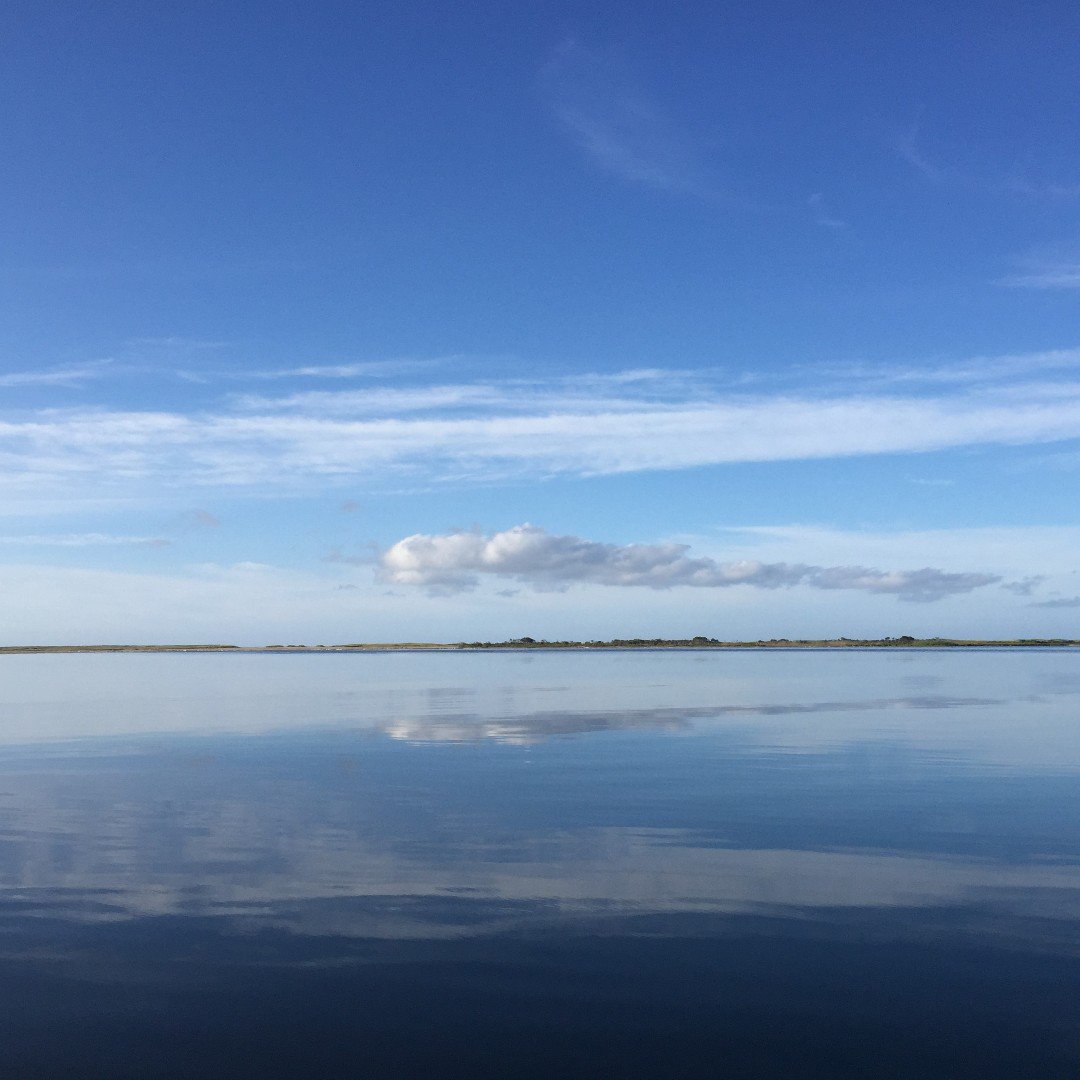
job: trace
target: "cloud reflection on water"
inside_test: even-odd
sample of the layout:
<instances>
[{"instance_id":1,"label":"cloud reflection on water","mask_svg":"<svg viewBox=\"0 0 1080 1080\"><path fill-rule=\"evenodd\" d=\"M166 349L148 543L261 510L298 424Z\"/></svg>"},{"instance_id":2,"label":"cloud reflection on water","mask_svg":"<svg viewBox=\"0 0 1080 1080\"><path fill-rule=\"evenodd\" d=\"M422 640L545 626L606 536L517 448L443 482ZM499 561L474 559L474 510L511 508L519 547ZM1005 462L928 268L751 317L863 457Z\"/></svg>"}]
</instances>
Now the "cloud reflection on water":
<instances>
[{"instance_id":1,"label":"cloud reflection on water","mask_svg":"<svg viewBox=\"0 0 1080 1080\"><path fill-rule=\"evenodd\" d=\"M146 756L24 756L0 778L0 919L47 918L90 923L147 916L209 916L303 933L418 938L517 932L583 919L594 922L647 916L781 914L786 918L819 918L843 910L990 907L1009 919L1080 918L1080 857L1072 813L1046 831L1058 792L1013 783L1014 798L1028 804L1029 820L1002 812L997 781L959 763L892 750L869 756L857 748L808 762L797 756L746 754L735 736L711 748L679 741L675 758L654 755L649 739L589 756L567 746L577 766L552 742L550 759L535 760L536 746L500 751L517 755L509 768L444 748L357 742L231 740L209 754L204 742ZM682 785L679 808L667 809L674 767ZM448 904L460 917L439 914Z\"/></svg>"},{"instance_id":2,"label":"cloud reflection on water","mask_svg":"<svg viewBox=\"0 0 1080 1080\"><path fill-rule=\"evenodd\" d=\"M9 1075L157 1075L164 1044L184 1075L305 1075L327 1047L319 1075L343 1075L337 1053L366 1065L382 1052L373 1076L444 1075L447 1060L464 1076L530 1074L503 1067L525 1046L538 1075L566 1075L566 1042L578 1075L633 1075L644 1044L663 1067L641 1075L712 1075L742 1037L743 1075L876 1075L884 1044L896 1075L1075 1076L1075 1001L1080 988L1080 763L1076 653L1024 655L672 655L211 658L92 658L93 663L9 665L0 742L0 1067ZM547 1033L549 1057L536 1066L537 1032ZM244 1060L230 1071L221 1055L240 1044Z\"/></svg>"},{"instance_id":3,"label":"cloud reflection on water","mask_svg":"<svg viewBox=\"0 0 1080 1080\"><path fill-rule=\"evenodd\" d=\"M1074 811L1080 755L1058 752L1055 739L1076 740L1072 699L1080 690L1072 654L1033 655L1017 670L1014 657L912 655L765 654L747 657L643 655L363 658L270 661L247 658L125 658L79 669L135 672L136 679L83 695L91 716L110 705L122 716L112 737L85 740L27 743L0 751L0 900L6 913L92 920L175 914L285 919L283 906L347 902L353 933L446 934L429 912L448 899L560 918L901 908L964 907L993 896L1007 908L1023 897L1054 895L1061 911L1075 912L1080 886L1080 810ZM184 719L241 699L256 674L280 697L254 696L254 705L272 702L270 724L243 735L182 735ZM202 683L164 682L154 736L123 736L147 702L146 674L189 675L188 662L220 673L214 698ZM409 898L409 918L365 915L393 898ZM305 701L297 727L274 733L272 724ZM503 922L476 915L469 932L495 932ZM1036 765L1013 748L1035 744Z\"/></svg>"},{"instance_id":4,"label":"cloud reflection on water","mask_svg":"<svg viewBox=\"0 0 1080 1080\"><path fill-rule=\"evenodd\" d=\"M1001 700L986 698L952 698L944 696L923 695L880 699L781 704L668 707L603 711L560 711L534 712L513 716L484 716L468 713L447 714L435 713L420 716L396 718L375 726L392 738L418 742L467 741L485 739L524 744L556 736L605 731L652 729L662 731L689 731L696 721L731 718L793 716L850 712L867 713L895 709L950 709L1004 704Z\"/></svg>"}]
</instances>

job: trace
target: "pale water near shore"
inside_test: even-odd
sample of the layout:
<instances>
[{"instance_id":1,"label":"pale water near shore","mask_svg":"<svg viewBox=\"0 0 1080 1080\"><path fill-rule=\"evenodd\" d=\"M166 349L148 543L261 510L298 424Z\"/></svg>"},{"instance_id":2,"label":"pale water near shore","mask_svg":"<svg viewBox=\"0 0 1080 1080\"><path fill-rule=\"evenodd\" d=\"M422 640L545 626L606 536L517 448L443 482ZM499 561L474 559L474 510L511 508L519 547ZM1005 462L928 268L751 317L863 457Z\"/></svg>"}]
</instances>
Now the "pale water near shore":
<instances>
[{"instance_id":1,"label":"pale water near shore","mask_svg":"<svg viewBox=\"0 0 1080 1080\"><path fill-rule=\"evenodd\" d=\"M1080 1062L1080 653L1053 650L897 651L624 652L11 656L0 659L0 996L0 1072L21 1076L1074 1076Z\"/></svg>"}]
</instances>

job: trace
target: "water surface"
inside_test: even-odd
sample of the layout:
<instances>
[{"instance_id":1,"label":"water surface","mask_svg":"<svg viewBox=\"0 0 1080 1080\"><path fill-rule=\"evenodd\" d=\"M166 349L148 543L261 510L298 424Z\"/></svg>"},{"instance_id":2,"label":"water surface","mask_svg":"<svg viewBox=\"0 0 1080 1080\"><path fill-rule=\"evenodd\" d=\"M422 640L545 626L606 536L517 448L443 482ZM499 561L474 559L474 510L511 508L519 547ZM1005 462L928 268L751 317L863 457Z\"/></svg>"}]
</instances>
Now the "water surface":
<instances>
[{"instance_id":1,"label":"water surface","mask_svg":"<svg viewBox=\"0 0 1080 1080\"><path fill-rule=\"evenodd\" d=\"M641 651L234 655L70 655L0 657L0 1074L18 1076L861 1076L1076 1076L1080 1071L1080 655L1078 650L890 651Z\"/></svg>"}]
</instances>

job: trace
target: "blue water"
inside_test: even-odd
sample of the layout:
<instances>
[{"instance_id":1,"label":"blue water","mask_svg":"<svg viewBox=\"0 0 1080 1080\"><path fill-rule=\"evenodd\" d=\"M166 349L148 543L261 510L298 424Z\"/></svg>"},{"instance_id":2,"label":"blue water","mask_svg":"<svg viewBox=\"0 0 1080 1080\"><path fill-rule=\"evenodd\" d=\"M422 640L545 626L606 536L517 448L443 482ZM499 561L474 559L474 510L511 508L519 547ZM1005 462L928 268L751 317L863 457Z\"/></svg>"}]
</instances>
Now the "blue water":
<instances>
[{"instance_id":1,"label":"blue water","mask_svg":"<svg viewBox=\"0 0 1080 1080\"><path fill-rule=\"evenodd\" d=\"M646 652L7 656L0 663L0 1075L18 1077L276 1076L453 1077L1077 1077L1080 1065L1080 650L860 651Z\"/></svg>"}]
</instances>

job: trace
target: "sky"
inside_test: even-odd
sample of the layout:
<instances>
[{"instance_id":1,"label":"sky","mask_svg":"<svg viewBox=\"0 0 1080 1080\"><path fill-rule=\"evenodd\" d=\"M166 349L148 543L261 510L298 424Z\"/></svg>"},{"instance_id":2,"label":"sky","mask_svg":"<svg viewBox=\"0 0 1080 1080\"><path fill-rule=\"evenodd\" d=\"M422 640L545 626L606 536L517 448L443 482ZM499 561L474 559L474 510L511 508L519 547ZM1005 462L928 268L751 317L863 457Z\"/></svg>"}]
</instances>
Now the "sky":
<instances>
[{"instance_id":1,"label":"sky","mask_svg":"<svg viewBox=\"0 0 1080 1080\"><path fill-rule=\"evenodd\" d=\"M728 639L850 636L1080 637L1080 9L1068 3L755 4L427 3L15 3L0 15L0 643L302 643L708 635Z\"/></svg>"}]
</instances>

